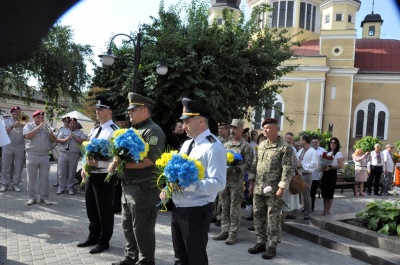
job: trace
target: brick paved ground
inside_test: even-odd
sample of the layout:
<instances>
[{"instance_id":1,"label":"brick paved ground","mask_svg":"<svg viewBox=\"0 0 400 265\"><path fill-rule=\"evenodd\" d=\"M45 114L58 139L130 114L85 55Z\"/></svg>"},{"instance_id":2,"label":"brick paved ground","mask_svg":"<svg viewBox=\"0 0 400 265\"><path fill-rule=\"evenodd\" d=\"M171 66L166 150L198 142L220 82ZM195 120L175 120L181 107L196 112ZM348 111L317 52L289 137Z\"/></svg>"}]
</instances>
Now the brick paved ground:
<instances>
[{"instance_id":1,"label":"brick paved ground","mask_svg":"<svg viewBox=\"0 0 400 265\"><path fill-rule=\"evenodd\" d=\"M121 259L123 254L125 242L121 226L120 215L115 215L115 227L109 250L100 254L92 255L88 253L88 248L77 248L76 244L87 237L88 229L88 222L85 208L83 191L79 191L73 196L66 194L56 195L56 188L51 185L55 182L56 165L54 163L51 168L50 185L51 189L50 200L55 203L50 206L39 204L27 206L26 177L25 168L21 193L10 190L0 194L0 264L14 265L19 264L110 264ZM222 241L213 241L211 237L220 232L220 228L211 224L210 238L208 246L209 261L210 265L229 264L322 264L353 265L366 264L357 260L283 232L283 242L278 247L278 255L271 261L262 260L261 254L251 255L246 250L255 244L255 234L246 229L253 224L243 217L237 244L229 246ZM170 212L166 213L159 213L156 230L157 245L156 256L156 264L163 265L173 265L173 254L169 224L170 220ZM351 192L347 191L343 195L338 193L332 209L333 212L356 212L372 198L353 197ZM322 211L322 199L317 199L316 215Z\"/></svg>"}]
</instances>

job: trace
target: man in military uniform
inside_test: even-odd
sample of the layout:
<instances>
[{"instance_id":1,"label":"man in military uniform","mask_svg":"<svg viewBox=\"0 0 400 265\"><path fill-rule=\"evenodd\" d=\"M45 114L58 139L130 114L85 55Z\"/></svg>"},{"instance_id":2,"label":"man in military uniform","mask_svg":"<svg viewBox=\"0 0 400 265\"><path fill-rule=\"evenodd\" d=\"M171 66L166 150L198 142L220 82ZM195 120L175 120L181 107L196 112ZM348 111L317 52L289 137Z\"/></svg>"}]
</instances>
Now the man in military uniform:
<instances>
[{"instance_id":1,"label":"man in military uniform","mask_svg":"<svg viewBox=\"0 0 400 265\"><path fill-rule=\"evenodd\" d=\"M55 142L56 138L53 134L47 127L47 125L44 121L45 112L39 110L32 113L33 122L27 123L23 129L23 133L25 140L26 155L27 185L29 199L27 205L35 204L39 196L41 202L47 205L53 204L48 200L49 196L49 180L50 162L48 153L50 149L51 142Z\"/></svg>"},{"instance_id":2,"label":"man in military uniform","mask_svg":"<svg viewBox=\"0 0 400 265\"><path fill-rule=\"evenodd\" d=\"M262 124L264 134L267 139L259 145L257 154L250 169L249 174L250 185L249 192L254 194L253 200L254 206L254 222L257 239L257 244L253 247L248 249L249 253L254 254L265 251L261 257L265 259L272 259L276 254L276 250L277 244L281 242L281 213L284 203L282 199L285 191L288 188L290 180L293 175L292 157L293 153L292 149L278 133L278 124L276 119L266 118ZM265 187L270 187L271 191L264 193ZM268 237L268 248L266 249L265 243Z\"/></svg>"},{"instance_id":3,"label":"man in military uniform","mask_svg":"<svg viewBox=\"0 0 400 265\"><path fill-rule=\"evenodd\" d=\"M58 167L60 171L60 184L58 190L56 194L58 195L64 193L65 186L71 196L75 194L74 188L75 175L77 168L78 163L80 156L80 146L82 142L86 140L86 137L82 131L77 129L77 123L78 123L76 118L69 119L69 129L60 131L57 138L56 142L60 143L60 156L58 160Z\"/></svg>"},{"instance_id":4,"label":"man in military uniform","mask_svg":"<svg viewBox=\"0 0 400 265\"><path fill-rule=\"evenodd\" d=\"M112 264L155 264L155 229L157 214L157 207L159 191L154 182L157 176L155 162L161 155L164 149L165 143L165 135L161 128L152 120L151 115L155 102L148 98L132 92L128 94L129 103L128 110L130 121L138 131L143 140L149 144L149 151L146 157L138 163L134 162L128 162L125 166L125 173L120 177L122 185L122 226L126 241L125 255L122 261ZM117 165L117 161L114 161L110 167L110 171L114 171Z\"/></svg>"},{"instance_id":5,"label":"man in military uniform","mask_svg":"<svg viewBox=\"0 0 400 265\"><path fill-rule=\"evenodd\" d=\"M0 192L6 191L9 184L12 178L13 183L13 187L15 191L20 192L19 184L21 181L21 177L25 155L25 143L23 135L23 125L20 121L21 111L20 107L15 106L11 108L11 117L4 120L4 124L9 138L10 138L11 143L2 147L2 172Z\"/></svg>"},{"instance_id":6,"label":"man in military uniform","mask_svg":"<svg viewBox=\"0 0 400 265\"><path fill-rule=\"evenodd\" d=\"M232 245L236 243L237 236L240 225L241 211L241 205L243 198L243 173L251 167L253 159L253 150L248 142L244 141L242 136L244 121L240 119L233 119L231 124L230 131L232 140L225 143L224 146L226 150L231 150L239 154L243 157L243 162L234 167L229 167L227 170L227 183L225 189L219 193L219 197L221 200L222 207L221 222L221 233L213 238L215 240L225 240L225 244Z\"/></svg>"},{"instance_id":7,"label":"man in military uniform","mask_svg":"<svg viewBox=\"0 0 400 265\"><path fill-rule=\"evenodd\" d=\"M231 137L230 135L229 128L229 124L225 122L219 122L218 125L218 137L221 142L221 143L225 144L224 143L233 139Z\"/></svg>"},{"instance_id":8,"label":"man in military uniform","mask_svg":"<svg viewBox=\"0 0 400 265\"><path fill-rule=\"evenodd\" d=\"M180 153L185 154L199 160L205 168L204 179L199 181L194 185L189 186L181 194L173 193L173 200L176 207L173 209L171 222L172 238L175 255L175 264L205 265L209 263L206 249L208 241L208 233L214 207L213 204L218 192L224 189L226 184L226 150L216 136L211 133L208 126L208 121L212 114L210 110L203 105L185 97L182 101L183 107L183 112L180 118L183 120L185 132L193 139L185 142L181 149ZM165 192L161 192L160 198L165 201Z\"/></svg>"},{"instance_id":9,"label":"man in military uniform","mask_svg":"<svg viewBox=\"0 0 400 265\"><path fill-rule=\"evenodd\" d=\"M108 168L113 159L106 161L101 161L93 159L88 159L86 162L89 166L96 167L96 170L92 171L87 179L85 187L85 194L86 208L89 221L89 235L87 239L76 246L79 247L84 247L94 245L96 246L89 251L90 254L99 253L109 248L109 242L113 234L114 216L112 205L114 181L105 182L105 179L108 173ZM109 101L102 97L97 96L96 99L96 117L100 124L93 131L91 138L106 139L110 140L114 132L118 127L112 120L113 106ZM82 178L86 178L85 170L82 170Z\"/></svg>"}]
</instances>

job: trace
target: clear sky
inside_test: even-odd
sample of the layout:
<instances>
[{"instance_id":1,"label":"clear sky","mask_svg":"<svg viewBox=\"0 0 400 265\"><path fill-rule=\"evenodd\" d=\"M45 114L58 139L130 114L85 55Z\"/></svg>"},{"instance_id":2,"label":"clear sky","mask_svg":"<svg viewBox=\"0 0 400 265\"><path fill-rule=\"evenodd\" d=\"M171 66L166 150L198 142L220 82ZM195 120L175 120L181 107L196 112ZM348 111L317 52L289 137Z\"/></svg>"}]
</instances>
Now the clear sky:
<instances>
[{"instance_id":1,"label":"clear sky","mask_svg":"<svg viewBox=\"0 0 400 265\"><path fill-rule=\"evenodd\" d=\"M140 22L147 23L151 21L150 16L157 16L160 0L82 0L81 2L69 10L60 20L62 25L71 25L74 30L76 43L92 45L95 56L106 51L108 40L114 35L120 33L128 34L136 31ZM381 38L390 39L400 39L400 11L395 0L375 0L374 13L380 14L384 21L382 27ZM356 27L358 36L360 39L362 30L360 26L362 21L366 15L371 13L373 0L361 0L362 3L359 11L356 16ZM247 19L250 13L246 0L242 0L241 5L245 10L245 15ZM164 0L166 8L179 0ZM115 40L116 45L120 45L121 40L125 37L118 37ZM190 0L183 0L184 3ZM95 61L99 64L99 59Z\"/></svg>"}]
</instances>

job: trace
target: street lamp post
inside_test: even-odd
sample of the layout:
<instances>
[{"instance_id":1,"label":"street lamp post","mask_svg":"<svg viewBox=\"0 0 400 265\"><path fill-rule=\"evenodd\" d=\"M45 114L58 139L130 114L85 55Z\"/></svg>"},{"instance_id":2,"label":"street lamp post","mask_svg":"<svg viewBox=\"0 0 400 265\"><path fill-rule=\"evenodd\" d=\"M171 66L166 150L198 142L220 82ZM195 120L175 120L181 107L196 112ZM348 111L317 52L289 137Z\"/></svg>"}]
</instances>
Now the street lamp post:
<instances>
[{"instance_id":1,"label":"street lamp post","mask_svg":"<svg viewBox=\"0 0 400 265\"><path fill-rule=\"evenodd\" d=\"M112 53L111 46L115 37L120 36L125 36L129 38L132 42L134 46L134 73L132 87L132 91L134 92L138 91L137 90L138 68L141 56L140 57L141 45L141 39L142 35L139 31L137 34L136 44L132 37L126 34L120 33L113 36L110 41L109 47L107 53L102 54L98 55L101 59L102 63L105 65L112 65L117 57ZM162 57L159 63L156 67L156 70L157 74L161 75L165 75L168 71L168 67L165 63L163 59ZM158 44L157 42L153 41L154 43Z\"/></svg>"}]
</instances>

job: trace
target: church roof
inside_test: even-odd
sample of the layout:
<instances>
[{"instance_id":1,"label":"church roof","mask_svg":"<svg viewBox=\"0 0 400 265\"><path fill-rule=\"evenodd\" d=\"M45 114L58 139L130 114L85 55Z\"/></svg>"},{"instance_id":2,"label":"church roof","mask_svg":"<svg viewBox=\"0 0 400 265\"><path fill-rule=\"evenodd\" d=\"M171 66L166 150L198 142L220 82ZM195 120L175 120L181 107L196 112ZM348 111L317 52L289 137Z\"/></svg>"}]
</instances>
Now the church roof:
<instances>
[{"instance_id":1,"label":"church roof","mask_svg":"<svg viewBox=\"0 0 400 265\"><path fill-rule=\"evenodd\" d=\"M382 20L380 15L378 14L374 14L372 11L372 14L368 14L361 23L361 27L363 27L363 24L369 22L380 22L382 25L383 21L384 20Z\"/></svg>"},{"instance_id":2,"label":"church roof","mask_svg":"<svg viewBox=\"0 0 400 265\"><path fill-rule=\"evenodd\" d=\"M355 67L360 69L359 72L390 73L400 73L400 40L386 39L356 39L355 62ZM304 42L301 47L294 48L294 55L300 57L313 57L320 56L320 48L319 39Z\"/></svg>"}]
</instances>

